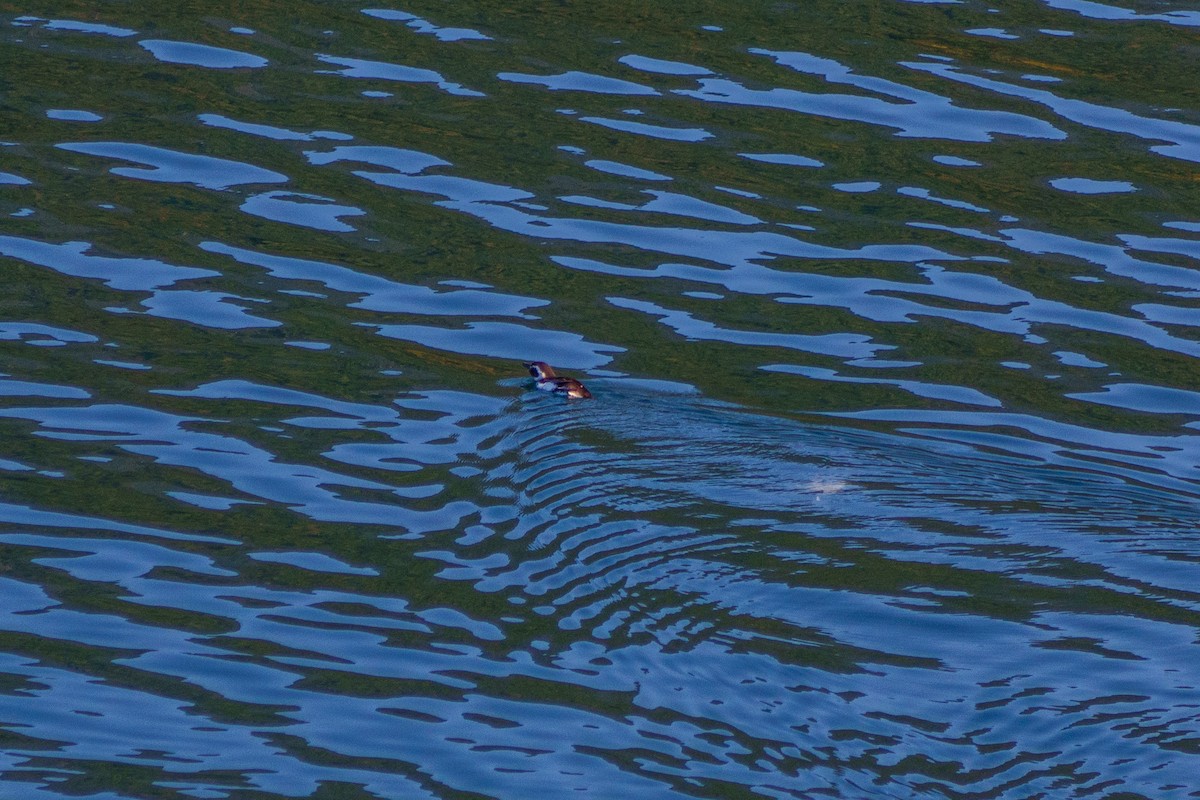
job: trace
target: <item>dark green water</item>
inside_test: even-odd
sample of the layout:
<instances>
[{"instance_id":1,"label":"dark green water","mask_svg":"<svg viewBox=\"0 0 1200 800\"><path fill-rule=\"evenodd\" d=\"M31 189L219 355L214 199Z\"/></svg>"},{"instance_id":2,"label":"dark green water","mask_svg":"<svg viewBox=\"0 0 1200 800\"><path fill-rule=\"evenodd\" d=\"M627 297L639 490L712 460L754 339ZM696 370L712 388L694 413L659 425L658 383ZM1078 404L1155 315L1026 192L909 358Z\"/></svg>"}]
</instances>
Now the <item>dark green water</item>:
<instances>
[{"instance_id":1,"label":"dark green water","mask_svg":"<svg viewBox=\"0 0 1200 800\"><path fill-rule=\"evenodd\" d=\"M997 4L895 1L834 3L429 3L390 7L329 3L0 2L0 797L121 798L1184 798L1199 797L1200 453L1200 11L1178 3L1054 0ZM595 398L577 403L534 390L521 361L542 359L586 382Z\"/></svg>"}]
</instances>

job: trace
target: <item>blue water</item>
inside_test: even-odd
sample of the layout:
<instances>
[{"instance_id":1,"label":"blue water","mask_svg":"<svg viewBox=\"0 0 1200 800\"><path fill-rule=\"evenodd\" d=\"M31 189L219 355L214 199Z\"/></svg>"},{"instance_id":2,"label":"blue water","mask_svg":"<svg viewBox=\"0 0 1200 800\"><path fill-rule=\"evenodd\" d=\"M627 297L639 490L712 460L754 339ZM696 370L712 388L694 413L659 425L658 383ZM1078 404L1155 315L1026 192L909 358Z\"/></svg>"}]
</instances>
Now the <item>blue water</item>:
<instances>
[{"instance_id":1,"label":"blue water","mask_svg":"<svg viewBox=\"0 0 1200 800\"><path fill-rule=\"evenodd\" d=\"M203 9L65 1L0 14L0 261L8 290L0 294L0 797L132 798L1154 798L1200 798L1200 594L1200 268L1200 112L1193 77L1198 12L1181 4L907 2L563 6L483 3L364 8L316 3ZM594 399L573 402L536 390L520 362L541 359L586 383Z\"/></svg>"}]
</instances>

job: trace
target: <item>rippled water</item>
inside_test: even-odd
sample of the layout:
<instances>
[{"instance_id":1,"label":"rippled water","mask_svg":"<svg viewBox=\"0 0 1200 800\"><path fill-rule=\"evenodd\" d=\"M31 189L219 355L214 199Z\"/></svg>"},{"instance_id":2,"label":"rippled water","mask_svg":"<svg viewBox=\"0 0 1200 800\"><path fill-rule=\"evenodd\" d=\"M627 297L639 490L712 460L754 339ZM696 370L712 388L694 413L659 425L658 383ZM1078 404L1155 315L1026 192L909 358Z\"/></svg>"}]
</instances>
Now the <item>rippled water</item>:
<instances>
[{"instance_id":1,"label":"rippled water","mask_svg":"<svg viewBox=\"0 0 1200 800\"><path fill-rule=\"evenodd\" d=\"M0 794L5 797L670 798L1200 798L1200 368L1200 103L1195 80L1200 11L1165 1L938 2L607 4L96 3L4 4L0 45L0 354ZM595 399L576 403L534 391L519 361L541 358L586 381Z\"/></svg>"}]
</instances>

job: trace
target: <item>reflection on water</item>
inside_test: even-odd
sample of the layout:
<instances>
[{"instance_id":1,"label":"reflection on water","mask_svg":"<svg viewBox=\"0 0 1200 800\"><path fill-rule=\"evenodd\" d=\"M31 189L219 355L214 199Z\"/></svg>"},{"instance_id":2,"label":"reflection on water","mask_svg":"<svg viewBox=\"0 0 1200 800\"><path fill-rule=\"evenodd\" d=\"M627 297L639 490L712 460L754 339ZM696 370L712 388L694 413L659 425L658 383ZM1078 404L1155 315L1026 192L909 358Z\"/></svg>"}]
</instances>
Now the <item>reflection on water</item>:
<instances>
[{"instance_id":1,"label":"reflection on water","mask_svg":"<svg viewBox=\"0 0 1200 800\"><path fill-rule=\"evenodd\" d=\"M896 0L854 4L545 9L518 5L245 8L234 19L171 8L26 7L2 17L9 91L0 159L0 259L10 279L0 307L0 794L35 797L722 797L1197 797L1196 644L1200 483L1197 195L1200 125L1189 84L1194 10L1053 0L1016 8ZM518 362L540 358L585 377L595 399L571 403L533 390Z\"/></svg>"}]
</instances>

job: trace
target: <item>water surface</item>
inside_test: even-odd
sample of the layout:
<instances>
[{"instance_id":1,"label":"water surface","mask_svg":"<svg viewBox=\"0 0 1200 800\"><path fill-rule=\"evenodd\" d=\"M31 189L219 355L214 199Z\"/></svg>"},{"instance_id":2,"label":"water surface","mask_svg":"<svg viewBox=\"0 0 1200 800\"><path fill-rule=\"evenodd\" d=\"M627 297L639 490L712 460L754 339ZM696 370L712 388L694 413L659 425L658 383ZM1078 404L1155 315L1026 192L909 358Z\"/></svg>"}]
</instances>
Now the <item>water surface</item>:
<instances>
[{"instance_id":1,"label":"water surface","mask_svg":"<svg viewBox=\"0 0 1200 800\"><path fill-rule=\"evenodd\" d=\"M1200 699L1195 630L1200 622L1200 335L1200 108L1193 80L1198 13L1182 4L906 2L550 6L536 3L216 5L96 4L68 1L3 8L0 177L0 561L0 794L25 797L701 798L1186 798L1200 796ZM594 400L570 403L532 390L519 362L543 359L588 382Z\"/></svg>"}]
</instances>

